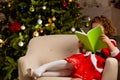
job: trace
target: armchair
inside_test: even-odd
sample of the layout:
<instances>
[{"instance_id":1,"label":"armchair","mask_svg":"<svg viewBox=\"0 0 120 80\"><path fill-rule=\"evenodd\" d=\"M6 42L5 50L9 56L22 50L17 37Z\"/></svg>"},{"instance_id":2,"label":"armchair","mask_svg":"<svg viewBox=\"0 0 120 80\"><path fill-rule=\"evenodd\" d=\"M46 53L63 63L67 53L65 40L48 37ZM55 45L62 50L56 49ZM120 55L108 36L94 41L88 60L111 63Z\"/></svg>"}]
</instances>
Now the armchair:
<instances>
[{"instance_id":1,"label":"armchair","mask_svg":"<svg viewBox=\"0 0 120 80\"><path fill-rule=\"evenodd\" d=\"M27 69L29 68L33 68L33 69L37 68L41 65L45 63L47 63L55 60L62 59L63 59L68 56L78 52L77 45L78 40L76 36L74 35L47 35L49 36L36 37L32 38L29 43L28 48L28 49L25 56L20 57L18 60L18 68L19 76L19 80L34 80L31 77L27 76ZM104 71L103 70L102 80L117 80L118 70L118 63L116 59L112 58L107 58ZM40 78L36 80L71 80L71 78L69 77L40 77Z\"/></svg>"}]
</instances>

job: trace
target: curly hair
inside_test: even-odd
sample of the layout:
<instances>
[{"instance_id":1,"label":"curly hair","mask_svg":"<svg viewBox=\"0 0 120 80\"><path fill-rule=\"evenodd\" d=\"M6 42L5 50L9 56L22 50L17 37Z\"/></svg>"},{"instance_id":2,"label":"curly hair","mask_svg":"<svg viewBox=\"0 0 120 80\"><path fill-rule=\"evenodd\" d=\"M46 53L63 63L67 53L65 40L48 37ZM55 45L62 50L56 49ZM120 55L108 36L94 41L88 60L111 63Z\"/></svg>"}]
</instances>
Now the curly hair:
<instances>
[{"instance_id":1,"label":"curly hair","mask_svg":"<svg viewBox=\"0 0 120 80\"><path fill-rule=\"evenodd\" d=\"M90 28L92 28L92 24L95 23L101 23L99 24L103 25L105 32L106 30L106 35L110 37L113 37L115 34L115 29L112 24L110 20L106 17L102 15L103 16L97 16L93 18L90 22Z\"/></svg>"}]
</instances>

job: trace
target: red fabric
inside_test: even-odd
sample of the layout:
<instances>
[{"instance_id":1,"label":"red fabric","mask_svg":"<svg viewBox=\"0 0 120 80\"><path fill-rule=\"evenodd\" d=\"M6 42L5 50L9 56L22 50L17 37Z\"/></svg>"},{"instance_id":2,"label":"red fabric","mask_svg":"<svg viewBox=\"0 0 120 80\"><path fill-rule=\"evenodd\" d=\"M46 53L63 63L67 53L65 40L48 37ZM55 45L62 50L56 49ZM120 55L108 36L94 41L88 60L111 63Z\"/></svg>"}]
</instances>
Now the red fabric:
<instances>
[{"instance_id":1,"label":"red fabric","mask_svg":"<svg viewBox=\"0 0 120 80\"><path fill-rule=\"evenodd\" d=\"M106 56L107 57L111 56L110 50L108 48L104 48L101 50L101 54L105 54ZM114 46L116 46L116 42L114 40L110 41L112 42Z\"/></svg>"},{"instance_id":2,"label":"red fabric","mask_svg":"<svg viewBox=\"0 0 120 80\"><path fill-rule=\"evenodd\" d=\"M119 62L120 60L120 51L118 55L113 58L116 58Z\"/></svg>"},{"instance_id":3,"label":"red fabric","mask_svg":"<svg viewBox=\"0 0 120 80\"><path fill-rule=\"evenodd\" d=\"M110 50L107 48L105 48L101 50L101 54L105 54L107 56L105 57L109 57L111 54L110 55Z\"/></svg>"},{"instance_id":4,"label":"red fabric","mask_svg":"<svg viewBox=\"0 0 120 80\"><path fill-rule=\"evenodd\" d=\"M71 63L74 67L75 68L73 72L72 77L79 78L81 78L83 80L90 80L94 79L101 80L101 73L97 71L93 65L93 62L92 64L90 57L91 59L91 55L87 56L85 56L82 54L77 54L73 55L69 57L65 58L67 59L64 59ZM96 55L97 60L97 64L100 64L98 66L99 68L103 68L105 66L103 65L105 62L106 61L102 58Z\"/></svg>"},{"instance_id":5,"label":"red fabric","mask_svg":"<svg viewBox=\"0 0 120 80\"><path fill-rule=\"evenodd\" d=\"M110 57L111 55L110 50L107 48L105 48L101 50L101 54L105 54L107 56L105 57ZM119 54L114 57L115 58L119 61L120 61L120 52L116 53ZM115 47L117 46L116 41L114 40L111 41Z\"/></svg>"}]
</instances>

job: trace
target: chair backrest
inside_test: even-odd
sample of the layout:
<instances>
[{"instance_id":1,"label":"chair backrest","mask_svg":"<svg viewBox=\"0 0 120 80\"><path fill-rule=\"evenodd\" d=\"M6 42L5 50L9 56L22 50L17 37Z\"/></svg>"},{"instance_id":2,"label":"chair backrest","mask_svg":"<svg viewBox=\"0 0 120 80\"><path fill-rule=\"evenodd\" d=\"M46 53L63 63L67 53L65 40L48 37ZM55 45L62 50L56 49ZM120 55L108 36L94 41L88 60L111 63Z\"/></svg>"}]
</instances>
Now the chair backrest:
<instances>
[{"instance_id":1,"label":"chair backrest","mask_svg":"<svg viewBox=\"0 0 120 80\"><path fill-rule=\"evenodd\" d=\"M43 63L43 64L54 60L63 59L68 56L73 54L77 52L78 39L77 38L75 35L47 35L49 36L44 36L36 37L30 40L27 52L26 56L27 55L32 55L39 59L39 61Z\"/></svg>"}]
</instances>

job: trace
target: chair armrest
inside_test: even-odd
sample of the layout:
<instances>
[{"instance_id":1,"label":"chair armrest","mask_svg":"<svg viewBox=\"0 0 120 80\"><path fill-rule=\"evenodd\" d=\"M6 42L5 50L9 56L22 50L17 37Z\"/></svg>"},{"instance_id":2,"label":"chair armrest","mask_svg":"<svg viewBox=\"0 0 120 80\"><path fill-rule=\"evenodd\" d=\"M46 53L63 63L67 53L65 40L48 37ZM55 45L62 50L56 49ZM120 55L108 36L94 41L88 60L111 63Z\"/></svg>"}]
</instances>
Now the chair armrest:
<instances>
[{"instance_id":1,"label":"chair armrest","mask_svg":"<svg viewBox=\"0 0 120 80\"><path fill-rule=\"evenodd\" d=\"M39 67L41 63L39 61L35 56L31 55L25 55L27 56L20 57L18 60L18 68L19 80L32 80L32 78L30 78L27 74L27 69L29 68L33 68L33 69L38 67L38 65Z\"/></svg>"},{"instance_id":2,"label":"chair armrest","mask_svg":"<svg viewBox=\"0 0 120 80\"><path fill-rule=\"evenodd\" d=\"M25 62L24 58L25 60L24 55L22 58L21 56L18 60L18 70L19 80L32 80L28 77L27 76L26 68L25 64Z\"/></svg>"},{"instance_id":3,"label":"chair armrest","mask_svg":"<svg viewBox=\"0 0 120 80\"><path fill-rule=\"evenodd\" d=\"M118 79L116 80L120 80L120 60L118 63Z\"/></svg>"},{"instance_id":4,"label":"chair armrest","mask_svg":"<svg viewBox=\"0 0 120 80\"><path fill-rule=\"evenodd\" d=\"M118 63L117 59L109 57L109 58L106 59L105 67L104 68L102 76L102 80L117 80L118 72Z\"/></svg>"}]
</instances>

